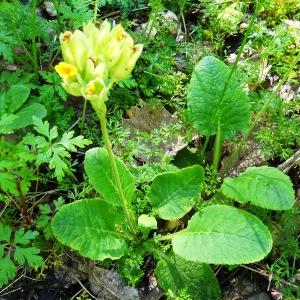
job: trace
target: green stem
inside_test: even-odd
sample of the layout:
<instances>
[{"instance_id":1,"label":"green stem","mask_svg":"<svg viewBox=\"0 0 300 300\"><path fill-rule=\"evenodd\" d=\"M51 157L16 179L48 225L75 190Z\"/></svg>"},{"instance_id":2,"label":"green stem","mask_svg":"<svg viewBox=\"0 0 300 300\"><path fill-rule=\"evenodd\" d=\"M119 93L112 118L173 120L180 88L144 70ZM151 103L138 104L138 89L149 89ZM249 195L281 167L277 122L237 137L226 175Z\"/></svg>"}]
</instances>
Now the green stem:
<instances>
[{"instance_id":1,"label":"green stem","mask_svg":"<svg viewBox=\"0 0 300 300\"><path fill-rule=\"evenodd\" d=\"M95 0L94 7L94 13L93 22L95 23L97 19L97 15L98 5L98 1L100 0Z\"/></svg>"},{"instance_id":2,"label":"green stem","mask_svg":"<svg viewBox=\"0 0 300 300\"><path fill-rule=\"evenodd\" d=\"M234 163L238 157L241 151L247 142L253 130L259 122L260 118L264 115L272 100L271 96L265 103L261 109L257 114L255 119L251 125L248 131L244 136L240 142L237 148L236 148L227 164L225 166L221 175L221 177L225 177L224 176L232 167ZM276 87L272 94L276 95L283 84L285 83L289 76L290 71L296 66L300 57L300 51L299 51L293 62L283 78L280 81Z\"/></svg>"},{"instance_id":3,"label":"green stem","mask_svg":"<svg viewBox=\"0 0 300 300\"><path fill-rule=\"evenodd\" d=\"M172 233L172 234L165 235L158 238L156 239L160 241L171 240L176 233Z\"/></svg>"},{"instance_id":4,"label":"green stem","mask_svg":"<svg viewBox=\"0 0 300 300\"><path fill-rule=\"evenodd\" d=\"M82 111L81 123L80 130L80 134L82 134L83 130L84 123L85 121L86 111L87 103L87 99L84 99L83 112Z\"/></svg>"},{"instance_id":5,"label":"green stem","mask_svg":"<svg viewBox=\"0 0 300 300\"><path fill-rule=\"evenodd\" d=\"M203 146L201 150L200 157L201 162L204 163L205 159L205 153L209 140L210 136L208 135L205 136L205 141Z\"/></svg>"},{"instance_id":6,"label":"green stem","mask_svg":"<svg viewBox=\"0 0 300 300\"><path fill-rule=\"evenodd\" d=\"M119 174L114 157L112 150L112 147L109 138L106 125L106 118L105 113L102 113L98 115L100 120L101 130L102 128L102 134L104 141L108 154L111 165L115 180L118 193L120 197L122 208L128 224L132 233L135 234L135 228L132 222L125 198L123 191Z\"/></svg>"},{"instance_id":7,"label":"green stem","mask_svg":"<svg viewBox=\"0 0 300 300\"><path fill-rule=\"evenodd\" d=\"M216 137L214 146L213 161L213 167L216 172L218 171L218 168L221 154L222 142L222 137L221 128L220 119L219 117L218 124L218 129Z\"/></svg>"}]
</instances>

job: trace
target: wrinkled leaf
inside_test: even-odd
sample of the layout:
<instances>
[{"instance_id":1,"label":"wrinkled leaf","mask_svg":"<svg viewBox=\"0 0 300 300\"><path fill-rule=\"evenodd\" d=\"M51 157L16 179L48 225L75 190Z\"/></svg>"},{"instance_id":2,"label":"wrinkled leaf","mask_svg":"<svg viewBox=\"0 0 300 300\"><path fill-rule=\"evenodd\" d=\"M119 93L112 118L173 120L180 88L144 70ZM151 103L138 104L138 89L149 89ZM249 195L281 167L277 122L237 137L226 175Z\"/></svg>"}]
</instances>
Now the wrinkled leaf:
<instances>
[{"instance_id":1,"label":"wrinkled leaf","mask_svg":"<svg viewBox=\"0 0 300 300\"><path fill-rule=\"evenodd\" d=\"M195 205L197 198L200 194L204 177L204 169L200 166L196 165L194 166L185 168L175 172L165 173L157 176L154 180L149 189L147 194L149 201L153 207L154 210L162 219L169 220L177 219L183 217Z\"/></svg>"},{"instance_id":2,"label":"wrinkled leaf","mask_svg":"<svg viewBox=\"0 0 300 300\"><path fill-rule=\"evenodd\" d=\"M272 237L267 227L255 216L242 210L233 207L222 205L215 205L206 207L195 214L188 223L187 228L175 234L172 240L173 249L176 254L188 260L206 263L221 264L233 264L250 263L258 261L262 259L270 252L272 245Z\"/></svg>"},{"instance_id":3,"label":"wrinkled leaf","mask_svg":"<svg viewBox=\"0 0 300 300\"><path fill-rule=\"evenodd\" d=\"M160 259L155 270L159 285L167 292L169 289L176 293L184 288L192 300L216 300L221 299L221 294L218 282L210 266L206 264L188 261L176 255L168 255L168 260Z\"/></svg>"},{"instance_id":4,"label":"wrinkled leaf","mask_svg":"<svg viewBox=\"0 0 300 300\"><path fill-rule=\"evenodd\" d=\"M290 178L278 169L266 166L260 167L250 167L243 173L237 177L231 178L225 178L221 188L223 194L228 197L233 199L241 203L249 202L253 204L264 208L276 210L286 210L292 208L295 202L294 190Z\"/></svg>"},{"instance_id":5,"label":"wrinkled leaf","mask_svg":"<svg viewBox=\"0 0 300 300\"><path fill-rule=\"evenodd\" d=\"M113 259L117 259L123 256L126 249L126 244L123 238L126 238L126 234L122 234L124 229L123 224L124 218L122 212L117 208L101 200L90 199L88 200L80 200L64 206L58 211L52 220L52 230L55 237L63 244L68 246L73 249L78 251L81 255L96 260L102 260L108 258Z\"/></svg>"},{"instance_id":6,"label":"wrinkled leaf","mask_svg":"<svg viewBox=\"0 0 300 300\"><path fill-rule=\"evenodd\" d=\"M228 83L227 83L230 72L230 68L224 64L221 60L211 56L206 56L197 64L192 74L188 95L188 108L191 121L193 125L198 132L207 136L216 134L218 130L218 125L220 122L221 135L226 138L234 136L237 131L246 131L250 117L250 106L246 95L240 86L234 74L231 77Z\"/></svg>"},{"instance_id":7,"label":"wrinkled leaf","mask_svg":"<svg viewBox=\"0 0 300 300\"><path fill-rule=\"evenodd\" d=\"M117 206L121 206L121 202L116 185L109 158L108 154L106 149L102 148L94 148L87 151L86 153L84 162L85 170L88 176L90 182L97 192L102 195L105 200L113 205ZM134 193L135 187L134 182L134 178L125 165L121 160L115 157L115 161L117 166L118 171L120 175L121 185L123 189L125 198L129 204Z\"/></svg>"}]
</instances>

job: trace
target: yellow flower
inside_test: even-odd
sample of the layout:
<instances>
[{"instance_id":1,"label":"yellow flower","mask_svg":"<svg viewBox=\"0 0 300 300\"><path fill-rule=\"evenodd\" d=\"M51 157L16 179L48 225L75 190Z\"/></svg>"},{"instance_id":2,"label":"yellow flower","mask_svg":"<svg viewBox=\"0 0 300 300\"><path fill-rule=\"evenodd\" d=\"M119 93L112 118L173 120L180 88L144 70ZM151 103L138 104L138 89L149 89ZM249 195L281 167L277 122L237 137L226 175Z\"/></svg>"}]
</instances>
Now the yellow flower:
<instances>
[{"instance_id":1,"label":"yellow flower","mask_svg":"<svg viewBox=\"0 0 300 300\"><path fill-rule=\"evenodd\" d=\"M114 81L122 80L128 77L132 71L135 65L137 60L142 52L143 46L142 44L138 44L133 46L128 48L128 47L124 48L121 57L117 63L111 68L110 72L112 77Z\"/></svg>"},{"instance_id":2,"label":"yellow flower","mask_svg":"<svg viewBox=\"0 0 300 300\"><path fill-rule=\"evenodd\" d=\"M96 90L96 88L95 83L92 82L86 89L86 91L85 91L87 95L91 96L91 95L95 94Z\"/></svg>"},{"instance_id":3,"label":"yellow flower","mask_svg":"<svg viewBox=\"0 0 300 300\"><path fill-rule=\"evenodd\" d=\"M55 66L55 69L58 74L63 78L67 78L68 79L73 77L78 73L78 69L74 66L70 64L64 62L60 62L59 64Z\"/></svg>"},{"instance_id":4,"label":"yellow flower","mask_svg":"<svg viewBox=\"0 0 300 300\"><path fill-rule=\"evenodd\" d=\"M124 29L120 24L111 29L110 23L106 19L99 28L91 22L83 26L83 31L75 29L74 33L67 31L60 35L60 42L64 61L55 66L55 70L63 79L62 85L69 94L76 96L82 96L90 101L94 109L98 112L103 109L104 102L106 101L108 92L114 82L128 77L135 65L142 51L143 45L134 45L133 39Z\"/></svg>"}]
</instances>

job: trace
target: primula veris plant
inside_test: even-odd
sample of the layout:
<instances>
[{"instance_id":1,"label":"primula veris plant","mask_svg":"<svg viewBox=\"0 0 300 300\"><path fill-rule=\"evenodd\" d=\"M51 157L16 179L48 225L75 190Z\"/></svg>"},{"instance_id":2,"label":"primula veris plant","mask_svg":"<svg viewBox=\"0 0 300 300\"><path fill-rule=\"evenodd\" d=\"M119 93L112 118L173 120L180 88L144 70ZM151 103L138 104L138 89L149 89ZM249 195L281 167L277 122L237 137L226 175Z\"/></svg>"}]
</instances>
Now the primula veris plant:
<instances>
[{"instance_id":1,"label":"primula veris plant","mask_svg":"<svg viewBox=\"0 0 300 300\"><path fill-rule=\"evenodd\" d=\"M55 237L62 243L76 250L82 255L95 260L118 259L142 244L145 255L154 254L159 260L156 272L161 285L165 290L172 289L179 290L185 287L192 299L202 300L213 299L220 299L220 292L209 264L235 264L250 263L262 260L272 249L272 234L259 218L241 209L227 205L214 205L207 202L202 208L201 194L205 181L205 173L202 166L197 165L170 172L166 172L155 177L146 192L146 197L153 210L146 215L136 216L131 207L136 188L134 178L125 164L113 154L106 127L105 104L109 90L115 81L123 79L129 75L142 51L142 45L135 45L131 38L119 24L112 29L106 20L99 29L92 22L85 25L83 31L67 32L61 35L61 43L64 60L56 66L56 70L63 79L63 86L70 94L88 99L97 113L100 121L105 148L92 148L85 153L84 167L89 181L101 198L87 199L76 201L61 208L52 220L52 230ZM237 131L246 131L250 116L250 107L247 96L239 85L238 80L225 64L215 57L206 57L196 66L192 76L188 99L188 106L195 129L208 137L215 135L219 136L219 147L224 139L233 137ZM220 197L227 197L241 203L249 202L270 209L290 209L295 202L292 186L289 178L273 168L250 168L235 179L225 179L220 191ZM157 218L175 223L182 218L186 218L189 213L191 217L185 229L163 236L156 234L148 238L158 226ZM161 242L171 244L173 250L166 255L158 249ZM196 276L209 276L209 280L205 284ZM219 153L215 162L214 166L218 167ZM249 187L253 189L250 194L246 191ZM201 289L193 288L201 283ZM195 211L195 206L200 207L199 211ZM269 194L269 190L277 191ZM162 273L168 274L163 278Z\"/></svg>"},{"instance_id":2,"label":"primula veris plant","mask_svg":"<svg viewBox=\"0 0 300 300\"><path fill-rule=\"evenodd\" d=\"M106 20L101 25L99 29L91 22L83 26L83 31L77 30L73 33L68 30L60 35L60 41L62 53L64 61L55 66L57 73L62 77L63 81L62 85L68 93L74 96L81 96L90 101L98 116L104 108L104 102L106 101L108 92L114 82L125 79L132 71L142 51L143 46L140 44L135 45L132 38L124 29L120 24L112 28L109 22Z\"/></svg>"}]
</instances>

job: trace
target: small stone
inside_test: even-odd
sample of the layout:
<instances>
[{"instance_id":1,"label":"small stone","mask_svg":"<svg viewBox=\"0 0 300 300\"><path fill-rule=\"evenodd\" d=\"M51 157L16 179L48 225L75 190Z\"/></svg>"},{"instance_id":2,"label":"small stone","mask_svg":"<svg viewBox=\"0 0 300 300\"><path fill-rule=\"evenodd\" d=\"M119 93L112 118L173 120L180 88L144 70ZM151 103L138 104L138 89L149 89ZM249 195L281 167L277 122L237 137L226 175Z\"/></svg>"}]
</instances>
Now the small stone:
<instances>
[{"instance_id":1,"label":"small stone","mask_svg":"<svg viewBox=\"0 0 300 300\"><path fill-rule=\"evenodd\" d=\"M52 1L45 1L44 3L45 9L50 17L54 17L58 15L57 14L54 4L53 5Z\"/></svg>"},{"instance_id":2,"label":"small stone","mask_svg":"<svg viewBox=\"0 0 300 300\"><path fill-rule=\"evenodd\" d=\"M271 300L270 296L266 293L265 292L261 292L259 293L254 295L246 299L249 300Z\"/></svg>"}]
</instances>

